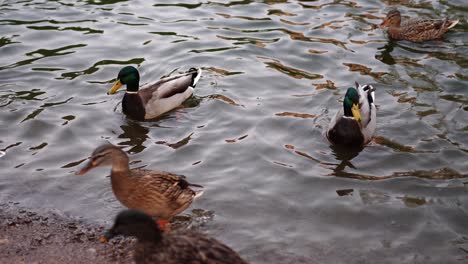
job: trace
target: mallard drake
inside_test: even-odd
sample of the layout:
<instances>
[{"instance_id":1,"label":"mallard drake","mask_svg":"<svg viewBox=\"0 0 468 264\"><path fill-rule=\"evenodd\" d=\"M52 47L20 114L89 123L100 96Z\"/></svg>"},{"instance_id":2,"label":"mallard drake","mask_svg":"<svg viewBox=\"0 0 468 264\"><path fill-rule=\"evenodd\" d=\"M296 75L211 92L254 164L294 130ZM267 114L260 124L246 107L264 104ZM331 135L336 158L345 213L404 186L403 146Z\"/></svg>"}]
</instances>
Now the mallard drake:
<instances>
[{"instance_id":1,"label":"mallard drake","mask_svg":"<svg viewBox=\"0 0 468 264\"><path fill-rule=\"evenodd\" d=\"M375 88L370 85L359 85L356 81L356 88L351 87L347 89L343 103L343 108L339 110L335 117L332 120L327 131L326 135L331 144L335 145L354 146L362 146L370 142L374 133L376 126L376 108L374 103L375 99L374 94Z\"/></svg>"},{"instance_id":2,"label":"mallard drake","mask_svg":"<svg viewBox=\"0 0 468 264\"><path fill-rule=\"evenodd\" d=\"M200 233L193 231L176 231L169 233L162 233L158 226L152 220L150 216L140 211L134 210L126 210L119 213L116 218L113 226L106 234L104 238L108 240L117 235L132 236L136 237L138 241L134 250L134 260L136 264L157 263L174 264L187 263L210 264L248 264L239 255L227 246L215 239Z\"/></svg>"},{"instance_id":3,"label":"mallard drake","mask_svg":"<svg viewBox=\"0 0 468 264\"><path fill-rule=\"evenodd\" d=\"M396 9L389 11L384 22L380 24L380 28L389 27L387 33L390 38L396 40L405 40L413 42L421 42L431 40L440 39L448 30L456 25L460 20L438 19L411 19L402 24L401 23L401 13Z\"/></svg>"},{"instance_id":4,"label":"mallard drake","mask_svg":"<svg viewBox=\"0 0 468 264\"><path fill-rule=\"evenodd\" d=\"M129 157L123 150L111 144L105 144L95 149L92 154L89 161L80 171L76 172L77 175L83 175L95 167L111 165L112 166L110 178L113 192L117 199L126 207L140 210L160 219L159 223L163 228L171 218L188 208L192 201L203 193L202 191L194 191L190 187L203 187L200 185L188 183L185 176L178 175L163 171L140 169L129 169Z\"/></svg>"},{"instance_id":5,"label":"mallard drake","mask_svg":"<svg viewBox=\"0 0 468 264\"><path fill-rule=\"evenodd\" d=\"M108 92L108 94L113 94L123 85L127 85L127 90L122 101L122 108L124 113L134 119L142 121L154 119L165 113L178 107L193 94L193 89L197 83L201 76L201 69L191 68L187 73L161 79L155 83L143 87L139 91L139 84L140 78L138 70L131 66L126 66L119 71L116 83Z\"/></svg>"}]
</instances>

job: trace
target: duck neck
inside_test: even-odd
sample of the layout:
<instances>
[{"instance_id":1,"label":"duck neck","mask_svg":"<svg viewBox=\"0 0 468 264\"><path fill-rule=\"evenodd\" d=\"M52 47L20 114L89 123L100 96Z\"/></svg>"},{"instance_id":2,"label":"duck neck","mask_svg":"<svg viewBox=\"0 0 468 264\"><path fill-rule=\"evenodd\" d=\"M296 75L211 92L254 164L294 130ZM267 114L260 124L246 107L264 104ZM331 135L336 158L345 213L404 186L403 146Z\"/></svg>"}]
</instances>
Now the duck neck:
<instances>
[{"instance_id":1,"label":"duck neck","mask_svg":"<svg viewBox=\"0 0 468 264\"><path fill-rule=\"evenodd\" d=\"M139 76L137 76L126 83L126 90L129 92L138 92L139 88Z\"/></svg>"},{"instance_id":2,"label":"duck neck","mask_svg":"<svg viewBox=\"0 0 468 264\"><path fill-rule=\"evenodd\" d=\"M123 99L122 104L122 108L124 113L130 116L135 119L140 120L144 120L146 112L142 102L141 98L138 93L132 92L126 92Z\"/></svg>"},{"instance_id":3,"label":"duck neck","mask_svg":"<svg viewBox=\"0 0 468 264\"><path fill-rule=\"evenodd\" d=\"M122 153L115 154L112 158L112 174L117 173L127 173L130 171L129 166L129 160L127 155L122 151Z\"/></svg>"},{"instance_id":4,"label":"duck neck","mask_svg":"<svg viewBox=\"0 0 468 264\"><path fill-rule=\"evenodd\" d=\"M349 117L353 117L352 110L351 111L352 106L352 102L349 98L345 97L343 104L344 114L344 116Z\"/></svg>"},{"instance_id":5,"label":"duck neck","mask_svg":"<svg viewBox=\"0 0 468 264\"><path fill-rule=\"evenodd\" d=\"M397 39L401 37L401 31L402 31L400 27L399 22L398 25L393 26L388 28L387 33L393 38L397 38Z\"/></svg>"}]
</instances>

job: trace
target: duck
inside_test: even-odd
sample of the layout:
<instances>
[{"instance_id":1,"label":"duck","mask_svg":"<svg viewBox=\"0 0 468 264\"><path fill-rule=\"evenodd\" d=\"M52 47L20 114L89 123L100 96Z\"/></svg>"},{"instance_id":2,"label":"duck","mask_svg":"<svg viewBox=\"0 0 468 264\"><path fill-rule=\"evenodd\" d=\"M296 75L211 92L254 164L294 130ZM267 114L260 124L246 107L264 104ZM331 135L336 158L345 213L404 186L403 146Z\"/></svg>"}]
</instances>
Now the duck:
<instances>
[{"instance_id":1,"label":"duck","mask_svg":"<svg viewBox=\"0 0 468 264\"><path fill-rule=\"evenodd\" d=\"M422 42L432 40L441 39L444 34L451 28L455 26L460 20L449 20L448 18L442 19L411 19L402 24L401 23L401 13L396 9L389 11L385 20L381 23L379 27L382 28L388 27L387 33L390 38L396 40L405 40L413 42Z\"/></svg>"},{"instance_id":2,"label":"duck","mask_svg":"<svg viewBox=\"0 0 468 264\"><path fill-rule=\"evenodd\" d=\"M78 171L74 174L82 175L99 166L111 166L110 180L113 193L119 202L128 208L137 209L158 218L158 223L165 231L171 227L168 224L173 217L188 208L194 200L202 195L204 191L195 191L190 187L203 188L201 185L189 183L185 176L163 171L142 169L138 168L130 169L128 155L120 148L110 143L106 143L96 148L93 152L87 163Z\"/></svg>"},{"instance_id":3,"label":"duck","mask_svg":"<svg viewBox=\"0 0 468 264\"><path fill-rule=\"evenodd\" d=\"M169 233L165 232L163 233L148 214L134 209L129 209L120 212L115 218L113 226L105 233L104 238L106 242L114 237L119 235L136 237L137 242L134 248L133 258L135 263L139 264L156 263L174 264L187 263L210 264L248 264L237 253L227 246L217 240L202 233L194 231L174 231Z\"/></svg>"},{"instance_id":4,"label":"duck","mask_svg":"<svg viewBox=\"0 0 468 264\"><path fill-rule=\"evenodd\" d=\"M326 133L326 136L330 143L337 146L354 147L361 147L370 142L376 129L376 117L375 94L375 88L370 84L360 85L356 82L354 87L349 87L346 92L343 102L343 108L340 109L330 123Z\"/></svg>"},{"instance_id":5,"label":"duck","mask_svg":"<svg viewBox=\"0 0 468 264\"><path fill-rule=\"evenodd\" d=\"M122 107L124 114L138 121L145 121L155 119L168 112L178 107L192 95L195 87L201 76L201 69L193 68L182 74L161 79L155 83L144 86L139 89L140 76L138 70L132 66L126 66L119 71L115 84L108 91L109 95L116 93L122 85L126 85L126 91L122 101Z\"/></svg>"}]
</instances>

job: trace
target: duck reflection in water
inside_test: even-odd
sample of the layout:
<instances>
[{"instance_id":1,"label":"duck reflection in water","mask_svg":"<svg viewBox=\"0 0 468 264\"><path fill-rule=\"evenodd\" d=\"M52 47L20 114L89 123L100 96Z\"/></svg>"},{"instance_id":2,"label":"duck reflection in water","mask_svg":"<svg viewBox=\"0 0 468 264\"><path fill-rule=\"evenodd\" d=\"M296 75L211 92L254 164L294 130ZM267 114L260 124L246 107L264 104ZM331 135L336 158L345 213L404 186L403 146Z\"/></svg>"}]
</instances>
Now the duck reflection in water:
<instances>
[{"instance_id":1,"label":"duck reflection in water","mask_svg":"<svg viewBox=\"0 0 468 264\"><path fill-rule=\"evenodd\" d=\"M397 63L391 54L391 53L396 45L396 41L390 40L385 46L378 48L378 49L380 53L377 53L375 56L376 59L388 65L393 65Z\"/></svg>"},{"instance_id":2,"label":"duck reflection in water","mask_svg":"<svg viewBox=\"0 0 468 264\"><path fill-rule=\"evenodd\" d=\"M332 176L343 177L347 177L348 173L345 172L346 167L349 167L353 169L357 169L356 168L351 162L351 160L357 156L363 150L363 146L351 147L353 148L348 147L333 145L330 146L336 159L336 160L340 162L333 170Z\"/></svg>"},{"instance_id":3,"label":"duck reflection in water","mask_svg":"<svg viewBox=\"0 0 468 264\"><path fill-rule=\"evenodd\" d=\"M117 138L128 139L121 142L117 145L123 146L127 146L132 147L127 151L130 153L138 153L142 152L146 148L143 143L149 138L148 135L149 129L143 126L138 122L131 120L127 120L127 124L120 126L123 132Z\"/></svg>"}]
</instances>

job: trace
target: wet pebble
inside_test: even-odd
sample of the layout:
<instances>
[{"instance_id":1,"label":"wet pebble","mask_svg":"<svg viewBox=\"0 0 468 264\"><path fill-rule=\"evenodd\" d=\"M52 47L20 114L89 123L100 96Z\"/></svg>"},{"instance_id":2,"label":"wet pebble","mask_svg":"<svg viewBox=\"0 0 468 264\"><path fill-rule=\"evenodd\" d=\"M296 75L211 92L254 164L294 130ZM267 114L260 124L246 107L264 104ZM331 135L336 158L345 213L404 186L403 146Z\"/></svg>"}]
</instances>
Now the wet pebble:
<instances>
[{"instance_id":1,"label":"wet pebble","mask_svg":"<svg viewBox=\"0 0 468 264\"><path fill-rule=\"evenodd\" d=\"M87 252L93 255L95 255L97 252L95 248L89 248L88 247Z\"/></svg>"},{"instance_id":2,"label":"wet pebble","mask_svg":"<svg viewBox=\"0 0 468 264\"><path fill-rule=\"evenodd\" d=\"M52 235L51 233L46 233L44 234L43 235L44 240L45 239L49 239Z\"/></svg>"},{"instance_id":3,"label":"wet pebble","mask_svg":"<svg viewBox=\"0 0 468 264\"><path fill-rule=\"evenodd\" d=\"M5 245L9 243L9 240L7 239L0 239L0 246L1 246Z\"/></svg>"}]
</instances>

